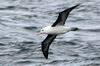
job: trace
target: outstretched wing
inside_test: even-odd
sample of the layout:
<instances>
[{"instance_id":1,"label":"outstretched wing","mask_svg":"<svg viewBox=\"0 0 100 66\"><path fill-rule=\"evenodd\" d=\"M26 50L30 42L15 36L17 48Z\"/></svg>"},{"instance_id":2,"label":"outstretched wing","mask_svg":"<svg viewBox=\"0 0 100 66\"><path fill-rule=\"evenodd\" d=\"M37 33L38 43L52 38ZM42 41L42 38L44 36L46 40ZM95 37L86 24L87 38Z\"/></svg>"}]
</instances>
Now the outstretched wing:
<instances>
[{"instance_id":1,"label":"outstretched wing","mask_svg":"<svg viewBox=\"0 0 100 66\"><path fill-rule=\"evenodd\" d=\"M58 35L51 35L49 34L42 43L42 51L45 58L48 59L48 51L49 47L52 42L56 37Z\"/></svg>"},{"instance_id":2,"label":"outstretched wing","mask_svg":"<svg viewBox=\"0 0 100 66\"><path fill-rule=\"evenodd\" d=\"M64 25L67 18L70 12L75 8L81 4L77 4L79 5L76 5L63 11L60 13L59 14L59 15L56 21L52 26L53 27L57 25Z\"/></svg>"}]
</instances>

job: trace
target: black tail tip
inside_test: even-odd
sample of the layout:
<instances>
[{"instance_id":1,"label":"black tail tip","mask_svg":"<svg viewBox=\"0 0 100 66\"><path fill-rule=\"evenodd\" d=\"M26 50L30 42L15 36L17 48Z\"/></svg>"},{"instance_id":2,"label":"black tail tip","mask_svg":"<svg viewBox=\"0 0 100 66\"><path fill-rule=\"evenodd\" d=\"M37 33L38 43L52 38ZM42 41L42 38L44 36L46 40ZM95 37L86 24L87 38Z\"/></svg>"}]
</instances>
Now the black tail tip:
<instances>
[{"instance_id":1,"label":"black tail tip","mask_svg":"<svg viewBox=\"0 0 100 66\"><path fill-rule=\"evenodd\" d=\"M80 29L76 27L72 27L71 30L72 31L76 31Z\"/></svg>"}]
</instances>

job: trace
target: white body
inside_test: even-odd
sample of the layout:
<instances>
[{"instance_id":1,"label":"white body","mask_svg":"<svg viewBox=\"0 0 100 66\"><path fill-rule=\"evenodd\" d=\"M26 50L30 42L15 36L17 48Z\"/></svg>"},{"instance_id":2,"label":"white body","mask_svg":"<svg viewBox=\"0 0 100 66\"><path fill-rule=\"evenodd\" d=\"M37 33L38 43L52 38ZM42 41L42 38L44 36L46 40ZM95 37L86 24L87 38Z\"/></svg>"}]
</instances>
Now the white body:
<instances>
[{"instance_id":1,"label":"white body","mask_svg":"<svg viewBox=\"0 0 100 66\"><path fill-rule=\"evenodd\" d=\"M52 26L48 26L46 27L42 29L41 29L40 33L43 34L63 34L71 30L70 29L70 28L62 26L50 27Z\"/></svg>"}]
</instances>

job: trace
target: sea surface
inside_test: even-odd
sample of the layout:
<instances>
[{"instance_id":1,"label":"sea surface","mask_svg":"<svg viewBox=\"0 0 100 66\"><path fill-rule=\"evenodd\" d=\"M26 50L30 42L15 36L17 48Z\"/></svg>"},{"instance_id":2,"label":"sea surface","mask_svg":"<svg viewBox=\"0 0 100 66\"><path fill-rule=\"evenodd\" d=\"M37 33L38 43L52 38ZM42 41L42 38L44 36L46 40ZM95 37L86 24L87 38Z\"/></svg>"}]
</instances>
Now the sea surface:
<instances>
[{"instance_id":1,"label":"sea surface","mask_svg":"<svg viewBox=\"0 0 100 66\"><path fill-rule=\"evenodd\" d=\"M0 66L100 66L100 0L0 0ZM76 31L72 31L65 34L59 35L57 37L53 42L50 47L49 52L49 58L47 59L45 59L42 53L41 48L41 43L45 38L48 35L43 35L37 36L36 33L42 28L46 26L52 25L56 20L58 16L59 12L60 12L79 3L81 3L81 5L74 9L70 14L66 22L65 26L72 27L77 27L81 30Z\"/></svg>"}]
</instances>

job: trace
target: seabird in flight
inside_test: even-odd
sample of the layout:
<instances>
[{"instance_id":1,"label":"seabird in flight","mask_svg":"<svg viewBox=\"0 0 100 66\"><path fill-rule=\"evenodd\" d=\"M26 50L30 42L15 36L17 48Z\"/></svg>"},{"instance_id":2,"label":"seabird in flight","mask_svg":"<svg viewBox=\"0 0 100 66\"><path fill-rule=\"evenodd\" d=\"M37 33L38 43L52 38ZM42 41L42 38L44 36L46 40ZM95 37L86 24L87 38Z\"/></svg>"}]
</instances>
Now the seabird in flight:
<instances>
[{"instance_id":1,"label":"seabird in flight","mask_svg":"<svg viewBox=\"0 0 100 66\"><path fill-rule=\"evenodd\" d=\"M48 59L48 52L50 44L51 44L58 34L63 34L70 31L75 31L79 29L75 27L65 27L64 25L67 18L70 12L75 8L81 4L78 4L65 10L61 12L60 12L58 17L54 24L52 26L48 26L41 29L37 34L37 35L42 34L48 34L48 35L44 40L42 43L42 51L45 58Z\"/></svg>"}]
</instances>

